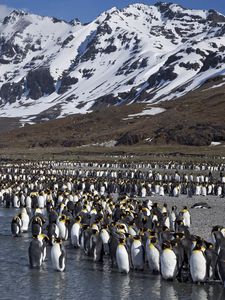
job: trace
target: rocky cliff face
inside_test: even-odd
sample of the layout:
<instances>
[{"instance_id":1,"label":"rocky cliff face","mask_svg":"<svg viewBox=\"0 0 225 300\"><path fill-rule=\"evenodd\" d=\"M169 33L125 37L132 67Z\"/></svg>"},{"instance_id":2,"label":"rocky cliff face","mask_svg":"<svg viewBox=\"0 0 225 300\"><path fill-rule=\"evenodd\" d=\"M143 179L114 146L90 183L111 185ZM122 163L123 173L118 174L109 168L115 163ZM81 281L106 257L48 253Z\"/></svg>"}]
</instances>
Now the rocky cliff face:
<instances>
[{"instance_id":1,"label":"rocky cliff face","mask_svg":"<svg viewBox=\"0 0 225 300\"><path fill-rule=\"evenodd\" d=\"M37 16L20 11L14 11L0 23L0 115L7 117L20 117L26 122L34 122L42 120L43 115L45 120L53 116L60 117L76 113L83 113L106 106L138 102L145 102L154 103L158 101L174 99L179 97L198 87L209 78L223 74L225 66L225 17L215 11L190 10L175 4L158 3L153 6L138 4L131 5L122 10L114 8L101 14L97 19L86 25L81 24L78 20L68 23L54 18Z\"/></svg>"}]
</instances>

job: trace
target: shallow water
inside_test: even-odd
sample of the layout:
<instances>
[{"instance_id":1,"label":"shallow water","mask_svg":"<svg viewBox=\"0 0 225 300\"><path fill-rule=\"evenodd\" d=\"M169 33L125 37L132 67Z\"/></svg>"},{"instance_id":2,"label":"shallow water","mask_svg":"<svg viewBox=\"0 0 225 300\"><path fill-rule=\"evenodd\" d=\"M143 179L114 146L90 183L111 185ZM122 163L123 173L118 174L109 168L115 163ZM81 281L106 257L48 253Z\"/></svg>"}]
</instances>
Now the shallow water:
<instances>
[{"instance_id":1,"label":"shallow water","mask_svg":"<svg viewBox=\"0 0 225 300\"><path fill-rule=\"evenodd\" d=\"M108 259L106 258L103 263L93 263L91 259L83 254L82 250L76 250L67 245L67 257L66 270L64 273L56 272L52 269L48 248L48 259L40 270L30 269L28 262L28 248L30 240L30 233L24 234L23 237L14 238L11 236L10 225L12 217L18 212L14 209L10 209L0 208L0 299L8 300L15 299L80 299L84 300L95 299L119 299L124 300L128 299L171 300L220 300L225 299L225 294L221 285L194 285L190 283L167 282L163 280L158 276L151 275L147 270L143 272L135 272L131 271L129 275L125 275L118 273L117 269L112 269Z\"/></svg>"}]
</instances>

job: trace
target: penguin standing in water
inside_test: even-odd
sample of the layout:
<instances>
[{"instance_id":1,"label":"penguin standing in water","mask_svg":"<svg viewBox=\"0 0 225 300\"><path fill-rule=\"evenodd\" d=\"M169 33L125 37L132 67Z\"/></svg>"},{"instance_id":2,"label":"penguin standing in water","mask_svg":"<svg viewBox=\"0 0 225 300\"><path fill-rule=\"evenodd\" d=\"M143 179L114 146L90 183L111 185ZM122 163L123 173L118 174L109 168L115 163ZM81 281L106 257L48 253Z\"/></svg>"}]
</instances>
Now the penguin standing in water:
<instances>
[{"instance_id":1,"label":"penguin standing in water","mask_svg":"<svg viewBox=\"0 0 225 300\"><path fill-rule=\"evenodd\" d=\"M119 243L116 250L116 260L119 271L119 272L128 274L130 270L129 258L126 244L125 239L126 238L119 238Z\"/></svg>"},{"instance_id":2,"label":"penguin standing in water","mask_svg":"<svg viewBox=\"0 0 225 300\"><path fill-rule=\"evenodd\" d=\"M28 231L29 221L30 219L28 214L26 208L22 208L21 213L21 219L22 223L21 232L26 232Z\"/></svg>"},{"instance_id":3,"label":"penguin standing in water","mask_svg":"<svg viewBox=\"0 0 225 300\"><path fill-rule=\"evenodd\" d=\"M111 263L112 268L114 265L115 260L116 262L116 253L119 242L119 234L114 231L115 229L116 228L111 228L110 231L109 249L109 251Z\"/></svg>"},{"instance_id":4,"label":"penguin standing in water","mask_svg":"<svg viewBox=\"0 0 225 300\"><path fill-rule=\"evenodd\" d=\"M42 228L44 224L46 221L43 215L40 210L41 209L36 209L35 212L34 216L31 218L29 224L31 224L31 229L32 235L38 235L42 233Z\"/></svg>"},{"instance_id":5,"label":"penguin standing in water","mask_svg":"<svg viewBox=\"0 0 225 300\"><path fill-rule=\"evenodd\" d=\"M18 217L20 216L14 216L11 222L11 232L14 237L18 237L20 235L21 231L22 222L20 218Z\"/></svg>"},{"instance_id":6,"label":"penguin standing in water","mask_svg":"<svg viewBox=\"0 0 225 300\"><path fill-rule=\"evenodd\" d=\"M108 231L107 230L107 225L103 226L103 227L100 232L100 236L102 240L103 244L103 248L104 252L105 255L109 255L109 242L110 236Z\"/></svg>"},{"instance_id":7,"label":"penguin standing in water","mask_svg":"<svg viewBox=\"0 0 225 300\"><path fill-rule=\"evenodd\" d=\"M74 247L78 248L80 247L80 243L81 227L81 217L79 216L77 216L75 220L75 222L72 226L71 231L71 243Z\"/></svg>"},{"instance_id":8,"label":"penguin standing in water","mask_svg":"<svg viewBox=\"0 0 225 300\"><path fill-rule=\"evenodd\" d=\"M59 238L59 229L57 225L55 224L57 223L52 222L54 223L50 223L47 227L48 232L49 244L52 245L54 240L55 239Z\"/></svg>"},{"instance_id":9,"label":"penguin standing in water","mask_svg":"<svg viewBox=\"0 0 225 300\"><path fill-rule=\"evenodd\" d=\"M53 245L51 249L51 261L54 269L57 271L63 272L65 269L66 256L66 252L61 239L56 239L53 244Z\"/></svg>"},{"instance_id":10,"label":"penguin standing in water","mask_svg":"<svg viewBox=\"0 0 225 300\"><path fill-rule=\"evenodd\" d=\"M68 220L66 216L64 215L62 215L59 219L57 223L57 225L59 229L59 238L61 238L63 240L67 240L68 238L68 227L67 229Z\"/></svg>"},{"instance_id":11,"label":"penguin standing in water","mask_svg":"<svg viewBox=\"0 0 225 300\"><path fill-rule=\"evenodd\" d=\"M43 262L47 259L46 258L47 243L49 240L48 236L45 235L45 234L42 234L38 235L38 240L40 241L42 248L42 260Z\"/></svg>"},{"instance_id":12,"label":"penguin standing in water","mask_svg":"<svg viewBox=\"0 0 225 300\"><path fill-rule=\"evenodd\" d=\"M29 257L29 263L32 269L33 268L40 268L42 264L43 260L43 250L41 241L38 239L38 235L33 235L32 241L30 243L28 251Z\"/></svg>"},{"instance_id":13,"label":"penguin standing in water","mask_svg":"<svg viewBox=\"0 0 225 300\"><path fill-rule=\"evenodd\" d=\"M43 223L41 218L37 216L35 217L33 217L31 224L31 229L32 235L38 235L42 233L42 229Z\"/></svg>"},{"instance_id":14,"label":"penguin standing in water","mask_svg":"<svg viewBox=\"0 0 225 300\"><path fill-rule=\"evenodd\" d=\"M162 277L166 280L172 280L176 278L178 270L177 265L177 259L176 254L175 254L169 241L165 241L162 245L162 252L160 258L161 273Z\"/></svg>"},{"instance_id":15,"label":"penguin standing in water","mask_svg":"<svg viewBox=\"0 0 225 300\"><path fill-rule=\"evenodd\" d=\"M204 282L206 280L207 272L207 263L203 247L201 242L199 241L194 248L190 257L190 271L192 279L194 283L200 282Z\"/></svg>"},{"instance_id":16,"label":"penguin standing in water","mask_svg":"<svg viewBox=\"0 0 225 300\"><path fill-rule=\"evenodd\" d=\"M103 253L104 255L103 248L103 243L98 230L94 229L92 229L92 234L90 240L90 251L93 256L93 261L96 262L102 262L103 260Z\"/></svg>"},{"instance_id":17,"label":"penguin standing in water","mask_svg":"<svg viewBox=\"0 0 225 300\"><path fill-rule=\"evenodd\" d=\"M153 236L150 240L150 242L146 250L147 259L149 268L153 273L159 273L160 271L160 255L161 249L158 243L157 238Z\"/></svg>"},{"instance_id":18,"label":"penguin standing in water","mask_svg":"<svg viewBox=\"0 0 225 300\"><path fill-rule=\"evenodd\" d=\"M144 255L144 247L142 244L140 236L137 235L133 237L133 241L131 247L131 261L134 268L135 269L139 270L143 270L144 268L144 264L145 260Z\"/></svg>"}]
</instances>

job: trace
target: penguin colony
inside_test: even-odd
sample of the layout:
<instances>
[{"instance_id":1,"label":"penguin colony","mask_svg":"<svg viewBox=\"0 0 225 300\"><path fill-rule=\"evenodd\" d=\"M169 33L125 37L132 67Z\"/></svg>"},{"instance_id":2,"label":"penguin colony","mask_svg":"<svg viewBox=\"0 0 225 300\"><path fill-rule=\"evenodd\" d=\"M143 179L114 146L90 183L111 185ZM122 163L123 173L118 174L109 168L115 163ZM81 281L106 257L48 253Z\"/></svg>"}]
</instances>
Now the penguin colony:
<instances>
[{"instance_id":1,"label":"penguin colony","mask_svg":"<svg viewBox=\"0 0 225 300\"><path fill-rule=\"evenodd\" d=\"M30 266L40 268L46 257L46 248L51 247L50 255L53 268L58 271L64 271L66 266L66 257L65 242L69 241L72 247L80 249L87 255L92 257L94 262L103 262L103 258L109 257L112 265L118 268L119 272L129 273L131 269L139 271L148 269L153 273L160 274L166 280L174 280L200 282L219 280L225 285L225 227L217 225L212 228L211 236L213 242L209 242L200 237L190 233L191 223L190 213L186 205L180 212L174 205L169 212L166 202L162 207L145 197L153 195L163 196L167 193L174 197L178 197L181 192L190 196L196 195L197 186L200 186L200 195L204 196L210 194L223 197L224 193L225 178L223 174L223 165L213 166L202 164L197 171L205 171L204 175L195 175L177 171L193 170L196 166L188 165L183 167L176 165L176 171L171 166L171 174L149 170L149 165L144 166L147 171L141 171L137 165L131 171L127 167L122 167L110 169L111 165L98 166L85 164L84 166L66 162L47 162L34 163L30 162L15 166L6 163L1 169L1 198L6 207L12 206L21 210L12 220L11 225L12 235L16 237L30 230L32 237L28 251ZM160 187L164 187L164 192L160 191ZM204 186L207 193L201 191ZM118 198L114 197L117 192Z\"/></svg>"}]
</instances>

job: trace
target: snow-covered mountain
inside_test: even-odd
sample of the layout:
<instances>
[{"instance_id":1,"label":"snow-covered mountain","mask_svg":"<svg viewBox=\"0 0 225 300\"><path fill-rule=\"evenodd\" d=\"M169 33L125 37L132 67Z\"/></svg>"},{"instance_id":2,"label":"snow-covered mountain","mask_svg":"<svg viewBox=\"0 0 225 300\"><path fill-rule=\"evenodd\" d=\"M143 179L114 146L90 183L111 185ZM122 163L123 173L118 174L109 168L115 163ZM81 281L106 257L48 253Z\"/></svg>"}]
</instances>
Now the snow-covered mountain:
<instances>
[{"instance_id":1,"label":"snow-covered mountain","mask_svg":"<svg viewBox=\"0 0 225 300\"><path fill-rule=\"evenodd\" d=\"M76 113L84 113L105 106L141 102L155 103L159 101L177 98L198 87L209 78L225 74L225 16L213 10L196 10L186 9L176 4L158 3L153 6L138 4L131 5L121 10L114 8L103 13L91 23L82 24L76 19L70 23L50 17L44 17L27 13L22 11L14 11L0 23L0 117L20 117L22 121L28 121L33 122L57 118Z\"/></svg>"}]
</instances>

